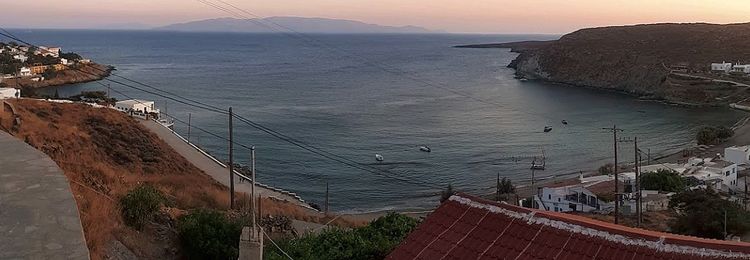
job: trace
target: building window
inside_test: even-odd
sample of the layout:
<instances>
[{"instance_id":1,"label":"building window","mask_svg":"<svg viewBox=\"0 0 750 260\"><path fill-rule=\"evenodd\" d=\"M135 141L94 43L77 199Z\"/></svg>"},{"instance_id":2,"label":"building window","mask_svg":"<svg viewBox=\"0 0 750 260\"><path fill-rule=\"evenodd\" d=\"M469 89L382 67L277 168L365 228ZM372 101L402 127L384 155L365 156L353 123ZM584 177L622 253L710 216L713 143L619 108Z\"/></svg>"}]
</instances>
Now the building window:
<instances>
[{"instance_id":1,"label":"building window","mask_svg":"<svg viewBox=\"0 0 750 260\"><path fill-rule=\"evenodd\" d=\"M728 176L730 175L730 171L726 171L725 175L726 173L726 176Z\"/></svg>"},{"instance_id":2,"label":"building window","mask_svg":"<svg viewBox=\"0 0 750 260\"><path fill-rule=\"evenodd\" d=\"M551 200L551 194L548 194L548 199Z\"/></svg>"}]
</instances>

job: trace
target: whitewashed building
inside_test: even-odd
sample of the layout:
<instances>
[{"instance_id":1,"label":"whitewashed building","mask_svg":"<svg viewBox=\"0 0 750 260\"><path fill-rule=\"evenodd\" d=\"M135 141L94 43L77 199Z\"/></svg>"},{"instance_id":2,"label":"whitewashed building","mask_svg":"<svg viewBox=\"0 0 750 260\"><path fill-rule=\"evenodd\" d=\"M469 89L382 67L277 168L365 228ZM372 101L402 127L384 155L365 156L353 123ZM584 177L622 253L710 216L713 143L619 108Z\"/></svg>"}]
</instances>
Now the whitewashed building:
<instances>
[{"instance_id":1,"label":"whitewashed building","mask_svg":"<svg viewBox=\"0 0 750 260\"><path fill-rule=\"evenodd\" d=\"M732 72L742 73L746 74L750 74L750 64L740 65L742 64L737 64L732 66Z\"/></svg>"},{"instance_id":2,"label":"whitewashed building","mask_svg":"<svg viewBox=\"0 0 750 260\"><path fill-rule=\"evenodd\" d=\"M21 94L21 93L20 89L10 88L0 88L0 99L16 98L20 98Z\"/></svg>"},{"instance_id":3,"label":"whitewashed building","mask_svg":"<svg viewBox=\"0 0 750 260\"><path fill-rule=\"evenodd\" d=\"M28 58L26 55L22 54L18 54L13 56L13 59L18 60L21 62L25 62L29 59Z\"/></svg>"},{"instance_id":4,"label":"whitewashed building","mask_svg":"<svg viewBox=\"0 0 750 260\"><path fill-rule=\"evenodd\" d=\"M724 62L720 63L711 63L711 70L714 71L722 71L726 73L729 73L732 69L732 63L729 63Z\"/></svg>"},{"instance_id":5,"label":"whitewashed building","mask_svg":"<svg viewBox=\"0 0 750 260\"><path fill-rule=\"evenodd\" d=\"M62 48L56 47L50 47L40 46L35 52L35 54L45 56L59 57L59 56L61 49Z\"/></svg>"},{"instance_id":6,"label":"whitewashed building","mask_svg":"<svg viewBox=\"0 0 750 260\"><path fill-rule=\"evenodd\" d=\"M27 67L22 67L19 71L19 76L25 77L26 76L32 76L31 69Z\"/></svg>"},{"instance_id":7,"label":"whitewashed building","mask_svg":"<svg viewBox=\"0 0 750 260\"><path fill-rule=\"evenodd\" d=\"M578 186L567 186L563 187L551 188L547 187L541 188L541 193L535 195L536 207L543 210L559 212L569 212L573 211L584 212L589 212L601 209L599 200L597 196L586 188Z\"/></svg>"},{"instance_id":8,"label":"whitewashed building","mask_svg":"<svg viewBox=\"0 0 750 260\"><path fill-rule=\"evenodd\" d=\"M115 109L130 114L131 116L146 117L149 115L155 115L158 119L159 110L155 106L155 102L143 100L132 99L130 100L125 100L116 102Z\"/></svg>"},{"instance_id":9,"label":"whitewashed building","mask_svg":"<svg viewBox=\"0 0 750 260\"><path fill-rule=\"evenodd\" d=\"M750 146L734 146L725 148L725 160L735 163L739 165L750 165Z\"/></svg>"}]
</instances>

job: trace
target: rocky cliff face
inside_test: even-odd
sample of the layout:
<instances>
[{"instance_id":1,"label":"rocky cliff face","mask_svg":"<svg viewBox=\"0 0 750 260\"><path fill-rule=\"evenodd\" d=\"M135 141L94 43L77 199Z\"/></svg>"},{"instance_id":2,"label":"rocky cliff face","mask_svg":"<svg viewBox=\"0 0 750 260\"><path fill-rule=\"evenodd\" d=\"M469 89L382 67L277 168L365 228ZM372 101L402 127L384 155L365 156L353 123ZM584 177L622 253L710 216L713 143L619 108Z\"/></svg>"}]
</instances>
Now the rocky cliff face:
<instances>
[{"instance_id":1,"label":"rocky cliff face","mask_svg":"<svg viewBox=\"0 0 750 260\"><path fill-rule=\"evenodd\" d=\"M685 103L712 105L729 102L736 96L747 96L747 91L730 86L675 76L673 72L677 67L684 68L689 72L707 73L712 62L737 62L750 63L750 24L715 25L711 24L655 24L649 25L624 26L583 29L563 36L557 41L530 44L526 42L503 44L494 47L512 48L521 54L508 66L516 69L518 75L528 78L589 87L609 89L627 92L642 97Z\"/></svg>"}]
</instances>

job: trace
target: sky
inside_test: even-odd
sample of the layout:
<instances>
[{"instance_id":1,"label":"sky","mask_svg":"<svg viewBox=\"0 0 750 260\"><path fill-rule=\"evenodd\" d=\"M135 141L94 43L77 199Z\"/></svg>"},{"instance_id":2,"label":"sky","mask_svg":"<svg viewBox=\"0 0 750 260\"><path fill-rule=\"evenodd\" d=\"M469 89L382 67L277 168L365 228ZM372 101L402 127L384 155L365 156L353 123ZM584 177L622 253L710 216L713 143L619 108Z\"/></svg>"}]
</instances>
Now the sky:
<instances>
[{"instance_id":1,"label":"sky","mask_svg":"<svg viewBox=\"0 0 750 260\"><path fill-rule=\"evenodd\" d=\"M750 0L637 0L621 1L599 0L288 0L40 0L28 1L0 0L0 26L11 28L94 28L98 29L147 28L188 21L233 16L199 1L224 1L233 4L261 17L282 16L319 17L356 20L369 23L396 26L411 25L457 33L527 33L562 34L589 27L665 22L694 22L727 23L750 22Z\"/></svg>"}]
</instances>

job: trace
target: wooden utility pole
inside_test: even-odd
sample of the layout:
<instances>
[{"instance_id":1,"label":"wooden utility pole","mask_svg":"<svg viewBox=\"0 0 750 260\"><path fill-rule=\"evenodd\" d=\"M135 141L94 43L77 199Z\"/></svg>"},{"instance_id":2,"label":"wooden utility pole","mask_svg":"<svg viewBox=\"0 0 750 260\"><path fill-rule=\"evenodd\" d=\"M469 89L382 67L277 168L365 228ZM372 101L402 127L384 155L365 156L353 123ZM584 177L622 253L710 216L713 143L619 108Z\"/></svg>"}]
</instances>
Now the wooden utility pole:
<instances>
[{"instance_id":1,"label":"wooden utility pole","mask_svg":"<svg viewBox=\"0 0 750 260\"><path fill-rule=\"evenodd\" d=\"M637 227L640 227L642 222L641 213L642 211L640 181L640 176L639 163L640 165L637 137L635 137L634 140L635 167L635 182L636 200L637 206L636 204L637 220Z\"/></svg>"},{"instance_id":2,"label":"wooden utility pole","mask_svg":"<svg viewBox=\"0 0 750 260\"><path fill-rule=\"evenodd\" d=\"M230 209L235 209L234 188L234 174L233 151L233 126L232 122L233 120L233 116L232 107L229 107L229 161L228 170L229 168L230 186Z\"/></svg>"},{"instance_id":3,"label":"wooden utility pole","mask_svg":"<svg viewBox=\"0 0 750 260\"><path fill-rule=\"evenodd\" d=\"M107 97L108 101L106 102L109 102L110 97L111 99L110 92L110 85L108 82L107 87Z\"/></svg>"},{"instance_id":4,"label":"wooden utility pole","mask_svg":"<svg viewBox=\"0 0 750 260\"><path fill-rule=\"evenodd\" d=\"M618 129L614 124L612 128L603 128L601 129L612 131L613 135L614 151L614 165L615 187L615 210L614 223L617 224L619 223L619 209L620 199L619 188L618 165L618 161L617 142L618 144L617 133L619 131L623 131L622 129Z\"/></svg>"},{"instance_id":5,"label":"wooden utility pole","mask_svg":"<svg viewBox=\"0 0 750 260\"><path fill-rule=\"evenodd\" d=\"M328 215L329 211L329 185L327 181L326 183L325 200L324 210L326 215Z\"/></svg>"},{"instance_id":6,"label":"wooden utility pole","mask_svg":"<svg viewBox=\"0 0 750 260\"><path fill-rule=\"evenodd\" d=\"M251 176L252 180L251 195L252 196L251 201L251 209L252 227L256 229L256 217L255 213L256 209L256 203L255 205L256 199L255 187L256 183L256 172L255 163L256 159L255 154L255 146L251 146Z\"/></svg>"},{"instance_id":7,"label":"wooden utility pole","mask_svg":"<svg viewBox=\"0 0 750 260\"><path fill-rule=\"evenodd\" d=\"M188 143L190 143L191 127L191 113L189 113L188 116L188 122L187 137Z\"/></svg>"},{"instance_id":8,"label":"wooden utility pole","mask_svg":"<svg viewBox=\"0 0 750 260\"><path fill-rule=\"evenodd\" d=\"M497 175L496 190L496 201L500 201L500 175L499 171Z\"/></svg>"}]
</instances>

